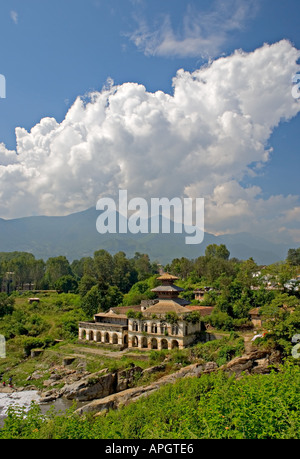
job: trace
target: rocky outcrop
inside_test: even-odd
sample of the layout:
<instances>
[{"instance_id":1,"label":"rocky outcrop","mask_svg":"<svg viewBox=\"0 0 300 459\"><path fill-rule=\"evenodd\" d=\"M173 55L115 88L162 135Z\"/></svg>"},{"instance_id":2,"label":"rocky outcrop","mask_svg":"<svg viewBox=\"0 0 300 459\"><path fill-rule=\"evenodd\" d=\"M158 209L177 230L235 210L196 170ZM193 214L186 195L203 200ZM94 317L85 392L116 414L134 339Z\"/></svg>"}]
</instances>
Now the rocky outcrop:
<instances>
[{"instance_id":1,"label":"rocky outcrop","mask_svg":"<svg viewBox=\"0 0 300 459\"><path fill-rule=\"evenodd\" d=\"M116 373L108 373L105 369L97 373L92 374L73 383L65 386L60 390L59 395L64 397L69 400L86 401L92 400L98 398L105 397L115 392L117 383Z\"/></svg>"},{"instance_id":2,"label":"rocky outcrop","mask_svg":"<svg viewBox=\"0 0 300 459\"><path fill-rule=\"evenodd\" d=\"M144 386L134 387L138 382L138 378L143 377L144 382L155 373L164 371L167 368L165 363L148 368L144 370L138 366L115 372L109 372L107 368L96 373L90 374L84 371L81 376L72 370L68 370L68 375L62 379L62 370L52 374L48 380L43 383L52 388L42 394L42 402L47 403L61 397L68 399L89 403L77 410L78 413L94 412L99 413L103 413L110 409L116 409L140 398L149 395L157 390L162 386L166 384L170 384L181 378L188 377L200 377L201 375L217 371L223 371L230 374L234 374L238 377L249 374L265 374L270 372L271 367L280 363L280 353L276 351L255 350L240 357L235 358L226 364L219 368L215 362L201 363L195 363L179 369L178 371L160 378L154 382ZM55 389L54 384L65 383L61 389Z\"/></svg>"},{"instance_id":3,"label":"rocky outcrop","mask_svg":"<svg viewBox=\"0 0 300 459\"><path fill-rule=\"evenodd\" d=\"M61 389L57 389L53 388L41 394L42 397L41 402L46 403L50 402L60 397L63 397L69 400L84 401L88 401L105 397L112 394L128 389L133 383L136 376L142 374L142 368L138 367L132 367L128 369L115 372L109 372L107 368L95 373L90 373L82 377L75 377L73 374L73 380L69 383L65 384ZM58 382L66 382L66 380L62 381L62 372L52 374L48 380L44 382L44 385L53 387Z\"/></svg>"},{"instance_id":4,"label":"rocky outcrop","mask_svg":"<svg viewBox=\"0 0 300 459\"><path fill-rule=\"evenodd\" d=\"M135 401L142 397L148 396L164 385L173 383L177 380L186 377L197 377L204 373L209 373L217 370L217 366L213 361L205 364L196 363L182 368L178 371L169 375L164 376L155 382L149 385L131 388L118 393L116 393L98 400L95 400L88 404L78 409L77 413L81 414L91 412L101 413L106 412L110 409L116 409L131 402Z\"/></svg>"},{"instance_id":5,"label":"rocky outcrop","mask_svg":"<svg viewBox=\"0 0 300 459\"><path fill-rule=\"evenodd\" d=\"M257 350L251 352L240 357L237 357L221 367L219 368L230 374L234 373L238 378L242 373L246 375L249 374L266 374L271 371L271 367L280 363L281 359L281 355L279 351Z\"/></svg>"},{"instance_id":6,"label":"rocky outcrop","mask_svg":"<svg viewBox=\"0 0 300 459\"><path fill-rule=\"evenodd\" d=\"M266 374L270 372L272 366L279 364L281 360L280 353L276 351L271 352L258 350L236 358L219 368L214 361L203 364L198 363L187 366L172 374L163 377L151 384L145 386L130 388L119 393L115 393L106 397L96 400L78 409L77 413L81 414L90 412L94 412L98 415L105 413L111 409L117 409L122 406L126 405L139 399L150 395L164 385L173 383L180 378L191 377L200 377L201 375L219 371L224 371L230 374L235 374L238 378L243 374Z\"/></svg>"}]
</instances>

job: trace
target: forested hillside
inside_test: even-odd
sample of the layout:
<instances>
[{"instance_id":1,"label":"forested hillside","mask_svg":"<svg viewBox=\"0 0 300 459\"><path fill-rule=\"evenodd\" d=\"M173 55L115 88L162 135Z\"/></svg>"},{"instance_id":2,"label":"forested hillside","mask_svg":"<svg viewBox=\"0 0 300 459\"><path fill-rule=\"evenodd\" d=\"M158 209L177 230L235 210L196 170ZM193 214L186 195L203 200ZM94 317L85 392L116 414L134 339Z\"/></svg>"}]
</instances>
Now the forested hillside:
<instances>
[{"instance_id":1,"label":"forested hillside","mask_svg":"<svg viewBox=\"0 0 300 459\"><path fill-rule=\"evenodd\" d=\"M99 358L87 359L87 368L91 373L105 368L124 369L133 365L152 366L167 359L167 372L192 363L214 361L218 368L245 352L245 342L257 334L253 347L278 352L282 364L270 368L271 374L251 375L238 380L222 373L185 380L164 388L145 400L141 400L117 412L109 412L104 418L78 417L71 412L61 416L43 417L36 406L25 419L23 413L10 413L0 433L2 438L299 438L299 366L297 337L300 332L299 248L288 251L286 260L269 266L258 266L253 259L244 260L232 259L226 246L211 244L202 256L195 259L177 258L163 268L151 262L147 254L136 253L133 258L127 258L123 252L112 255L106 250L96 251L93 256L70 262L63 255L46 260L36 260L32 254L16 252L0 254L0 269L2 289L0 296L0 334L6 338L7 357L0 360L0 373L3 380L13 379L15 386L42 388L49 375L49 369L57 365L62 356L75 352L73 346L78 344L78 321L93 319L94 314L112 307L137 305L143 300L155 298L152 289L158 284L157 277L161 268L179 277L177 285L184 288L182 295L193 305L210 306L210 314L194 314L194 319L201 321L207 330L220 336L216 341L202 342L202 338L191 346L183 350L153 351L146 355L120 359ZM253 325L250 312L254 309L262 320L262 326ZM31 350L38 348L45 353L38 359L30 358ZM206 290L201 302L194 298L196 290ZM28 302L33 295L38 301ZM33 373L41 376L32 379Z\"/></svg>"}]
</instances>

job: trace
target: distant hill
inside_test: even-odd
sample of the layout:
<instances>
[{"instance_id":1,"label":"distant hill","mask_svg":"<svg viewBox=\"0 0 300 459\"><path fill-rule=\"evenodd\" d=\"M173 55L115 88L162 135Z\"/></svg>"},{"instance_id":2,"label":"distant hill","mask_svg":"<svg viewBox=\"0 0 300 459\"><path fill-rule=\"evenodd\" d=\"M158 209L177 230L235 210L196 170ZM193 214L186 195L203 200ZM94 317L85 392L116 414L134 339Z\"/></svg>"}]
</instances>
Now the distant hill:
<instances>
[{"instance_id":1,"label":"distant hill","mask_svg":"<svg viewBox=\"0 0 300 459\"><path fill-rule=\"evenodd\" d=\"M60 217L35 216L9 220L0 219L0 252L23 251L33 253L35 257L46 260L50 257L64 255L70 262L85 256L92 256L96 250L105 249L113 254L123 250L130 259L136 252L147 253L153 262L155 260L163 264L170 262L175 258L179 257L195 258L204 254L206 246L210 244L225 244L230 251L230 256L240 259L247 259L251 257L259 264L269 264L285 259L290 246L272 244L266 239L254 236L248 233L240 233L232 235L215 236L205 232L204 241L199 245L185 245L185 234L142 234L134 235L130 233L124 234L99 234L96 229L96 222L99 212L94 207L87 210Z\"/></svg>"}]
</instances>

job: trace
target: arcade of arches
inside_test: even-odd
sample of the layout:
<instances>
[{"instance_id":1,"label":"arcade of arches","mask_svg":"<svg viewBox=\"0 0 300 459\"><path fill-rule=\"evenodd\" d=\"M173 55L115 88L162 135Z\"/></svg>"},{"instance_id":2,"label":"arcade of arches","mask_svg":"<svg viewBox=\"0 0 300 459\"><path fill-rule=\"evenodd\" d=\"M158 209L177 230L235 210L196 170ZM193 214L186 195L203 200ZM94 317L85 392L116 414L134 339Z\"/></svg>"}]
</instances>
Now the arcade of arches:
<instances>
[{"instance_id":1,"label":"arcade of arches","mask_svg":"<svg viewBox=\"0 0 300 459\"><path fill-rule=\"evenodd\" d=\"M158 294L158 299L154 300L148 301L137 306L112 308L105 313L99 313L94 315L94 322L79 322L79 340L86 340L104 344L117 345L123 348L154 349L160 350L165 349L183 348L193 342L198 333L201 329L201 325L200 321L195 323L188 320L189 316L192 312L188 307L188 302L184 299L178 297L182 289L173 284L177 278L166 273L158 278L162 281L162 285L152 290ZM127 314L130 310L131 314Z\"/></svg>"}]
</instances>

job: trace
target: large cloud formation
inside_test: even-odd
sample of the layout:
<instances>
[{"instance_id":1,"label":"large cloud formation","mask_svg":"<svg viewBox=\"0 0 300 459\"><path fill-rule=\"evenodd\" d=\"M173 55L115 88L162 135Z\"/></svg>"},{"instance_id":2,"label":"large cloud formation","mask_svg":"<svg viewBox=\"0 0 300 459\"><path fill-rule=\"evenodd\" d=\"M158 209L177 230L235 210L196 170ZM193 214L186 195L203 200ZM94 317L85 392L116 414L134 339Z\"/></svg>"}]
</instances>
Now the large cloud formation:
<instances>
[{"instance_id":1,"label":"large cloud formation","mask_svg":"<svg viewBox=\"0 0 300 459\"><path fill-rule=\"evenodd\" d=\"M0 143L0 215L5 218L37 214L62 215L95 206L97 199L102 196L116 196L118 189L127 189L129 197L204 197L206 203L205 230L216 233L247 230L264 231L273 227L282 234L288 234L300 242L300 208L297 196L272 196L266 200L261 199L261 190L257 187L243 187L240 182L248 174L253 175L270 160L270 153L266 146L272 132L283 121L296 116L300 109L299 102L291 96L291 79L300 68L297 63L300 53L290 42L283 40L272 45L267 44L251 53L237 51L231 56L220 58L192 73L180 69L173 80L174 91L172 95L161 92L149 93L142 84L128 83L116 86L112 83L101 91L90 94L87 99L78 97L60 124L53 118L44 118L28 132L23 127L16 128L17 151L9 151Z\"/></svg>"}]
</instances>

